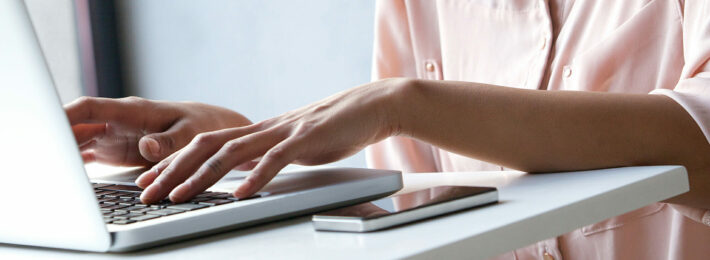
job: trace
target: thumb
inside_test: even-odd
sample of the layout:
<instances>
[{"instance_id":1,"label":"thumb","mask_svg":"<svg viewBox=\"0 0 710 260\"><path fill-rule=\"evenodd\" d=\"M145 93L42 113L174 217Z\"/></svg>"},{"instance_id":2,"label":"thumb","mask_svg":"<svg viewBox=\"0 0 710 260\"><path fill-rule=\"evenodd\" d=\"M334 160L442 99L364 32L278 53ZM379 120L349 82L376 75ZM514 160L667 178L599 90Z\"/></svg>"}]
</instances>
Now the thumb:
<instances>
[{"instance_id":1,"label":"thumb","mask_svg":"<svg viewBox=\"0 0 710 260\"><path fill-rule=\"evenodd\" d=\"M149 134L144 136L139 140L138 147L141 155L147 160L153 162L157 162L162 160L184 146L190 141L191 137L188 132L184 127L177 127L173 126L165 132Z\"/></svg>"}]
</instances>

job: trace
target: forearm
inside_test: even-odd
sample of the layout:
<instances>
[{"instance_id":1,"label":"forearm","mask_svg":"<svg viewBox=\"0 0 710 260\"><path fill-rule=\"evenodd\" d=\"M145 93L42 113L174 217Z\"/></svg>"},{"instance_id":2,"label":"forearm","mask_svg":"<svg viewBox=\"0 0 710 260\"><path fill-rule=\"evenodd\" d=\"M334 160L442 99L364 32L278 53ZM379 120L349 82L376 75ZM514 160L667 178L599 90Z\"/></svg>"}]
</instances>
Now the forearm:
<instances>
[{"instance_id":1,"label":"forearm","mask_svg":"<svg viewBox=\"0 0 710 260\"><path fill-rule=\"evenodd\" d=\"M526 90L463 82L429 81L414 80L407 83L400 92L400 101L395 109L398 132L433 144L453 152L520 170L532 172L567 171L621 166L675 164L683 165L688 168L691 181L691 193L675 198L674 202L695 206L710 207L710 200L705 195L710 186L707 174L710 167L710 146L697 125L684 109L667 97L658 95Z\"/></svg>"}]
</instances>

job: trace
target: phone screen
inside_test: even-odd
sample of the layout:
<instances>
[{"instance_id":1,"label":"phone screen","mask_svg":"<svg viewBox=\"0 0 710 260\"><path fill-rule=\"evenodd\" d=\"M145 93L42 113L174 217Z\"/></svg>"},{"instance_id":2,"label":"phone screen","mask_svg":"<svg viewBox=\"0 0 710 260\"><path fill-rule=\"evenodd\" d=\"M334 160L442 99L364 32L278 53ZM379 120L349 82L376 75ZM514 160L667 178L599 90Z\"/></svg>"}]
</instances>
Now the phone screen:
<instances>
[{"instance_id":1,"label":"phone screen","mask_svg":"<svg viewBox=\"0 0 710 260\"><path fill-rule=\"evenodd\" d=\"M346 217L369 219L382 217L433 205L440 203L497 190L495 188L487 187L453 186L440 186L436 187L403 194L396 196L359 204L326 212L317 214L323 216Z\"/></svg>"}]
</instances>

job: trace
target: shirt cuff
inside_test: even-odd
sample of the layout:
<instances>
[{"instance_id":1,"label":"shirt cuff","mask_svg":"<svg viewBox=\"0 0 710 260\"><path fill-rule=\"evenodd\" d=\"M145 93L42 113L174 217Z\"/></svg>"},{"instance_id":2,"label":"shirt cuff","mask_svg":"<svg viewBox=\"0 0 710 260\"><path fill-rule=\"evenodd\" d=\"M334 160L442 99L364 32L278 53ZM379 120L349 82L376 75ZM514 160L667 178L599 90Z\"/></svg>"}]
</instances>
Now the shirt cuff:
<instances>
[{"instance_id":1,"label":"shirt cuff","mask_svg":"<svg viewBox=\"0 0 710 260\"><path fill-rule=\"evenodd\" d=\"M674 90L664 89L658 89L654 90L649 94L655 94L668 96L683 107L695 121L710 144L710 78L696 77L693 78L681 80Z\"/></svg>"},{"instance_id":2,"label":"shirt cuff","mask_svg":"<svg viewBox=\"0 0 710 260\"><path fill-rule=\"evenodd\" d=\"M669 204L673 209L684 216L689 218L694 221L710 227L710 211L705 209L697 208L676 204Z\"/></svg>"}]
</instances>

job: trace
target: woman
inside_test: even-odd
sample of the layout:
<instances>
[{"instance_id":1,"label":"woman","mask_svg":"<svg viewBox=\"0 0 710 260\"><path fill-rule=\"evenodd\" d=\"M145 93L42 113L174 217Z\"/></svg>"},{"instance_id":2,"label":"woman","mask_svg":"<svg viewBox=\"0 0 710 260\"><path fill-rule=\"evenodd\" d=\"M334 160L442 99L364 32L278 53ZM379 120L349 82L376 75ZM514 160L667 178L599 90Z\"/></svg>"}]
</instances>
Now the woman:
<instances>
[{"instance_id":1,"label":"woman","mask_svg":"<svg viewBox=\"0 0 710 260\"><path fill-rule=\"evenodd\" d=\"M135 182L145 189L141 199L148 204L167 197L179 203L201 192L234 168L253 171L234 196L246 197L262 188L277 172L289 163L319 164L337 161L368 146L368 162L372 167L397 169L409 172L501 170L507 168L532 172L563 171L636 165L680 164L688 168L691 190L686 194L563 235L499 256L504 259L524 258L671 259L694 259L710 254L704 245L710 238L710 142L710 5L710 1L633 0L625 1L566 0L512 1L378 1L373 76L376 81L343 92L281 116L253 124L238 113L201 104L156 102L133 98L118 100L85 98L66 106L85 159L120 164L158 163Z\"/></svg>"}]
</instances>

